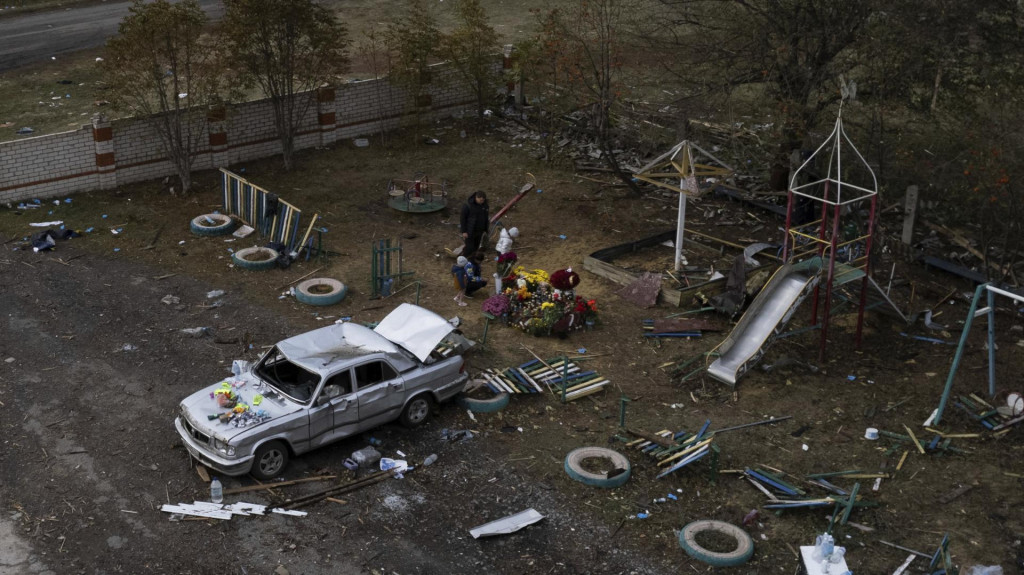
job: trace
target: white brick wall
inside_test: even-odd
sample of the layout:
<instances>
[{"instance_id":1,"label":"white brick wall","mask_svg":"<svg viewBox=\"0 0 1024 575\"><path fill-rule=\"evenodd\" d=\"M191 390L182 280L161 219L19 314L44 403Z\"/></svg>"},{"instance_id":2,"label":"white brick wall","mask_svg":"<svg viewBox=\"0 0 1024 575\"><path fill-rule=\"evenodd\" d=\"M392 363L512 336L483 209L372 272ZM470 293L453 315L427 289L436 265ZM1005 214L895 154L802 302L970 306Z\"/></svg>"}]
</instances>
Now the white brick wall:
<instances>
[{"instance_id":1,"label":"white brick wall","mask_svg":"<svg viewBox=\"0 0 1024 575\"><path fill-rule=\"evenodd\" d=\"M0 203L67 195L99 188L92 126L84 126L78 130L0 143ZM352 82L338 87L335 94L336 139L352 138L399 126L404 118L415 111L415 103L406 91L383 79ZM159 138L143 119L131 118L112 122L117 185L164 177L175 173L173 166L166 159ZM281 154L270 100L260 100L229 107L226 121L227 149L223 156L232 164ZM428 120L473 111L475 107L473 92L461 82L457 73L443 65L433 66L431 83L423 88L432 98L431 109L424 114ZM309 106L301 121L295 144L296 150L320 146L319 123L315 100ZM194 164L195 171L226 166L212 165L207 136L204 132ZM315 99L315 94L309 93L299 97Z\"/></svg>"}]
</instances>

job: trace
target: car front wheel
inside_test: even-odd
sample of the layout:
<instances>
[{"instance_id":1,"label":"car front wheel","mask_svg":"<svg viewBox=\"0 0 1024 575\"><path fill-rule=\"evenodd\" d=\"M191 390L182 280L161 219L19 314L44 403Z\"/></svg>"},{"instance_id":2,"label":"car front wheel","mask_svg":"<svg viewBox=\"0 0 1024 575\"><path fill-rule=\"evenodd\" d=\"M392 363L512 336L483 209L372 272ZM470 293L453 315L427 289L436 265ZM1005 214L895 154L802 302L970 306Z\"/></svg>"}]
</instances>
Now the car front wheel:
<instances>
[{"instance_id":1,"label":"car front wheel","mask_svg":"<svg viewBox=\"0 0 1024 575\"><path fill-rule=\"evenodd\" d=\"M420 395L410 400L406 405L401 416L401 423L407 427L412 428L420 426L427 420L431 413L432 409L432 401L428 395Z\"/></svg>"},{"instance_id":2,"label":"car front wheel","mask_svg":"<svg viewBox=\"0 0 1024 575\"><path fill-rule=\"evenodd\" d=\"M253 467L250 473L256 478L262 480L268 480L277 477L286 466L289 459L289 455L287 447L281 441L271 441L260 446L257 450L255 454Z\"/></svg>"}]
</instances>

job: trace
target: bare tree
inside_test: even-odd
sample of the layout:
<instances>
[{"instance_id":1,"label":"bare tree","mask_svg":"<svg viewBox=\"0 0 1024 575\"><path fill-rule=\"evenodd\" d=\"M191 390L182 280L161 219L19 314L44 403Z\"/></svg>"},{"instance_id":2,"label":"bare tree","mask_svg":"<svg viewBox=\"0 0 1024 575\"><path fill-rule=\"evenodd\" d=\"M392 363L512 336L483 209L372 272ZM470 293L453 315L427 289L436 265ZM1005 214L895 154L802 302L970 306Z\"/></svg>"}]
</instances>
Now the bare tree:
<instances>
[{"instance_id":1,"label":"bare tree","mask_svg":"<svg viewBox=\"0 0 1024 575\"><path fill-rule=\"evenodd\" d=\"M486 13L479 0L457 0L453 5L458 24L451 33L443 36L440 47L440 55L450 62L472 89L477 103L478 118L483 118L487 99L493 96L500 75L495 67L498 48L496 31L489 25Z\"/></svg>"},{"instance_id":2,"label":"bare tree","mask_svg":"<svg viewBox=\"0 0 1024 575\"><path fill-rule=\"evenodd\" d=\"M378 129L382 144L386 143L386 134L384 122L385 114L385 90L390 97L391 84L380 81L390 67L390 54L381 35L372 30L368 32L364 32L363 37L356 47L356 52L359 57L368 68L375 81L374 88L378 121Z\"/></svg>"},{"instance_id":3,"label":"bare tree","mask_svg":"<svg viewBox=\"0 0 1024 575\"><path fill-rule=\"evenodd\" d=\"M719 98L740 87L761 86L764 94L774 101L777 113L782 117L780 136L788 147L799 147L809 128L816 125L819 114L839 99L836 79L842 74L847 74L858 65L855 48L878 5L876 0L845 2L838 0L658 0L663 8L641 33L649 42L647 48L662 56L654 59L668 72L674 75L686 96Z\"/></svg>"},{"instance_id":4,"label":"bare tree","mask_svg":"<svg viewBox=\"0 0 1024 575\"><path fill-rule=\"evenodd\" d=\"M102 67L104 77L111 87L115 105L130 110L143 118L155 131L180 180L183 192L187 192L192 186L191 173L194 159L206 133L208 107L219 100L219 73L214 61L215 47L202 35L207 18L196 0L185 0L175 3L159 0L148 3L137 0L131 6L129 15L120 23L118 34L107 41Z\"/></svg>"},{"instance_id":5,"label":"bare tree","mask_svg":"<svg viewBox=\"0 0 1024 575\"><path fill-rule=\"evenodd\" d=\"M272 103L277 133L280 140L285 170L292 169L295 138L302 120L315 100L314 90L331 82L347 69L347 31L331 11L312 0L225 0L225 14L221 29L229 57L242 84L246 86L257 86Z\"/></svg>"},{"instance_id":6,"label":"bare tree","mask_svg":"<svg viewBox=\"0 0 1024 575\"><path fill-rule=\"evenodd\" d=\"M428 68L438 53L441 34L438 29L435 16L428 4L421 0L407 0L406 7L389 22L386 34L386 43L391 55L390 60L392 65L389 76L393 83L406 89L412 98L417 123L419 119L418 112L424 98L423 87L429 84L431 80Z\"/></svg>"},{"instance_id":7,"label":"bare tree","mask_svg":"<svg viewBox=\"0 0 1024 575\"><path fill-rule=\"evenodd\" d=\"M552 10L543 17L539 51L540 75L534 84L546 86L547 103L561 102L571 104L575 109L584 111L585 124L575 127L593 136L600 148L602 157L609 168L635 192L640 193L630 174L622 170L615 151L615 134L612 119L612 109L617 100L619 89L619 77L622 61L620 31L625 24L632 3L624 0L579 0L564 10Z\"/></svg>"}]
</instances>

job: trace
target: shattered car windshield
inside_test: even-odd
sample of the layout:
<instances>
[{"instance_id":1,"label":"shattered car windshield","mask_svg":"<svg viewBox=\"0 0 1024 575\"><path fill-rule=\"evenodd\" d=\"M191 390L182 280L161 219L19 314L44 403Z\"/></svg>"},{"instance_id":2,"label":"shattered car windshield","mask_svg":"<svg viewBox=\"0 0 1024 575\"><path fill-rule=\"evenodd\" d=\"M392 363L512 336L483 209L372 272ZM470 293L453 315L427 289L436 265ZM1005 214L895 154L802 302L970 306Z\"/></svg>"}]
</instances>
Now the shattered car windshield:
<instances>
[{"instance_id":1,"label":"shattered car windshield","mask_svg":"<svg viewBox=\"0 0 1024 575\"><path fill-rule=\"evenodd\" d=\"M262 380L283 394L299 402L304 403L308 402L312 397L320 380L319 376L290 361L275 346L256 367L255 373Z\"/></svg>"}]
</instances>

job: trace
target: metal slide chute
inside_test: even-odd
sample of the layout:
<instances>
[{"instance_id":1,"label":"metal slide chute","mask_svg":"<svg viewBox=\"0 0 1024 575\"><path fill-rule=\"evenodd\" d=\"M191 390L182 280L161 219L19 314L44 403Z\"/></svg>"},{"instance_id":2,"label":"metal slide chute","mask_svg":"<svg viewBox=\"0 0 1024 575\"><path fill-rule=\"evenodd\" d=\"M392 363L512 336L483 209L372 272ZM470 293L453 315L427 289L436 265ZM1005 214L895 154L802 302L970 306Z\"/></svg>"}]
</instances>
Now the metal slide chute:
<instances>
[{"instance_id":1,"label":"metal slide chute","mask_svg":"<svg viewBox=\"0 0 1024 575\"><path fill-rule=\"evenodd\" d=\"M779 268L751 304L728 337L713 350L711 355L719 355L708 369L709 375L731 386L762 357L765 348L773 336L788 322L795 310L818 283L822 266L821 258L813 258L804 262L787 264Z\"/></svg>"}]
</instances>

